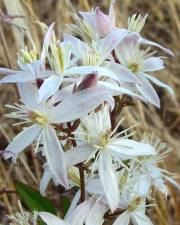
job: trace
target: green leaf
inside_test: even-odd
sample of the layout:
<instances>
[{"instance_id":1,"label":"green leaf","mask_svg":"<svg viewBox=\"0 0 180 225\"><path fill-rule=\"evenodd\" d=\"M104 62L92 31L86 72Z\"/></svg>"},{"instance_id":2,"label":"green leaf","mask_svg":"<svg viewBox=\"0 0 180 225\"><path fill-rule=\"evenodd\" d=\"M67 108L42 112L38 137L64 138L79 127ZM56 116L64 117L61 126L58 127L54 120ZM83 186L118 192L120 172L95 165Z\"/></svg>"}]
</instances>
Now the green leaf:
<instances>
[{"instance_id":1,"label":"green leaf","mask_svg":"<svg viewBox=\"0 0 180 225\"><path fill-rule=\"evenodd\" d=\"M38 211L42 211L51 213L56 215L56 210L50 201L45 197L41 196L41 195L39 192L23 183L19 181L16 181L15 183L15 187L17 192L19 196L21 201L27 206L29 210L34 211L34 210Z\"/></svg>"},{"instance_id":2,"label":"green leaf","mask_svg":"<svg viewBox=\"0 0 180 225\"><path fill-rule=\"evenodd\" d=\"M62 197L61 195L61 199L63 210L63 216L64 218L70 206L70 202L68 198L67 197L63 195Z\"/></svg>"}]
</instances>

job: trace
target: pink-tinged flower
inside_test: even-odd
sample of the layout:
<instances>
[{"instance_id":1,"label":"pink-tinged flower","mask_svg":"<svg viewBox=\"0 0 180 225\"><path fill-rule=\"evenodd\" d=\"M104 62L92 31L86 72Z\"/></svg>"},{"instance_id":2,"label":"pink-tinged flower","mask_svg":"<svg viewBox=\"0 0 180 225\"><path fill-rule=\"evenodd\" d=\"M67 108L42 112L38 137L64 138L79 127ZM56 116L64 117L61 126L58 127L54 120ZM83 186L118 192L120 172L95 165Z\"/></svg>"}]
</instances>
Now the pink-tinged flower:
<instances>
[{"instance_id":1,"label":"pink-tinged flower","mask_svg":"<svg viewBox=\"0 0 180 225\"><path fill-rule=\"evenodd\" d=\"M40 58L38 58L38 55L35 48L31 50L26 49L28 48L22 49L21 48L21 52L19 54L18 60L18 64L21 70L16 71L14 70L4 68L0 68L0 74L6 75L5 77L0 80L0 84L9 83L23 83L36 80L37 79L41 79L49 76L53 73L51 72L53 71L45 70L44 66L46 57L45 52L46 49L48 49L51 36L53 32L53 28L54 24L51 24L47 31L45 36L44 38L43 47Z\"/></svg>"},{"instance_id":2,"label":"pink-tinged flower","mask_svg":"<svg viewBox=\"0 0 180 225\"><path fill-rule=\"evenodd\" d=\"M109 35L108 35L103 39L97 42L93 42L91 46L79 39L68 34L64 35L64 39L65 43L71 43L72 47L72 51L73 55L78 62L82 65L78 67L79 74L76 69L72 67L68 70L71 75L71 77L65 79L68 81L80 83L83 77L82 75L86 75L89 71L93 71L90 73L97 75L98 80L97 85L107 88L112 91L113 95L119 95L124 93L125 94L139 98L140 97L136 94L123 87L119 86L119 82L138 83L139 81L137 77L128 69L122 66L118 66L118 70L116 70L116 64L112 62L107 60L112 58L111 52L119 43L123 41L127 34L127 31L119 30L114 32L118 35L115 36L113 32ZM73 79L73 75L77 76Z\"/></svg>"},{"instance_id":3,"label":"pink-tinged flower","mask_svg":"<svg viewBox=\"0 0 180 225\"><path fill-rule=\"evenodd\" d=\"M109 15L105 15L98 7L92 12L80 12L80 14L88 24L94 28L94 32L97 32L102 38L115 30L121 30L121 28L116 27L116 22L114 6L115 2L114 0L110 3ZM139 34L143 28L145 24L146 19L148 15L147 13L144 17L139 14L135 13L135 14L128 18L128 26L127 31L129 31L129 34L134 33L138 34L138 41L140 44L149 45L160 48L160 49L171 56L175 56L174 55L172 51L157 43L152 41L150 41L144 38Z\"/></svg>"},{"instance_id":4,"label":"pink-tinged flower","mask_svg":"<svg viewBox=\"0 0 180 225\"><path fill-rule=\"evenodd\" d=\"M97 107L105 101L112 98L109 94L109 92L101 88L95 87L80 91L67 97L61 102L55 106L50 103L49 101L44 103L38 104L38 92L36 86L31 83L27 83L23 84L19 84L19 90L21 98L23 105L8 106L17 111L8 114L8 118L9 117L23 121L16 124L30 124L30 126L23 129L23 131L19 133L7 147L4 153L4 159L12 158L16 158L20 152L21 152L27 147L35 140L37 140L37 144L36 151L38 148L39 143L43 143L43 153L46 157L48 165L57 181L59 183L66 187L67 187L67 176L66 171L65 158L62 146L57 137L55 129L53 128L53 124L56 124L68 122L75 120L85 115Z\"/></svg>"},{"instance_id":5,"label":"pink-tinged flower","mask_svg":"<svg viewBox=\"0 0 180 225\"><path fill-rule=\"evenodd\" d=\"M95 30L101 37L107 36L106 35L115 29L116 25L115 19L115 15L114 8L115 0L113 0L110 5L109 11L109 15L104 14L100 9L98 6L94 11L90 13L91 12L80 12L80 14L84 19L88 21L88 22Z\"/></svg>"}]
</instances>

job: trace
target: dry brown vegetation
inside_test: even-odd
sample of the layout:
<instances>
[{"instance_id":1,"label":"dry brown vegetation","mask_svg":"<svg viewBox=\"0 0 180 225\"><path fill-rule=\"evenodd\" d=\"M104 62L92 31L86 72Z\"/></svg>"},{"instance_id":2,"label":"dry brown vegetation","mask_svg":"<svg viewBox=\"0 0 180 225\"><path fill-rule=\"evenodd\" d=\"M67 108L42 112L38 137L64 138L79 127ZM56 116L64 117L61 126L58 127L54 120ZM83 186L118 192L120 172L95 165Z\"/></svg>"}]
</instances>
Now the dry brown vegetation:
<instances>
[{"instance_id":1,"label":"dry brown vegetation","mask_svg":"<svg viewBox=\"0 0 180 225\"><path fill-rule=\"evenodd\" d=\"M117 8L118 26L127 25L127 16L137 11L142 14L149 13L149 16L142 34L147 38L157 41L165 46L169 47L175 54L175 58L164 59L168 68L157 75L162 81L166 82L174 88L176 95L174 99L161 89L157 89L161 98L161 109L159 110L149 105L144 105L139 102L132 109L124 108L122 113L126 115L126 121L125 126L140 122L140 132L150 132L154 131L156 136L167 142L169 146L173 146L173 151L162 167L179 174L180 170L180 76L180 13L180 0L117 0ZM100 5L106 12L110 1L106 0L93 1L79 0L0 0L0 9L4 12L0 14L0 66L5 67L16 68L16 60L17 52L22 42L22 30L15 27L15 24L26 29L26 39L32 38L40 50L41 42L45 29L45 24L49 25L51 22L56 21L56 29L60 37L66 28L65 25L73 22L73 17L74 13L80 10L90 10L92 6ZM17 197L16 193L6 193L10 190L14 190L13 180L20 180L38 189L38 186L42 171L38 161L34 156L32 149L23 154L16 165L11 164L0 160L0 220L2 224L4 215L13 213L17 208ZM167 200L160 194L155 192L154 197L158 204L150 212L151 216L157 225L178 225L180 220L180 195L174 187L169 185L169 189L170 193ZM11 127L13 121L3 116L7 110L4 105L13 103L18 101L16 89L13 85L0 86L0 150L3 150L11 139L12 139L22 127ZM50 198L57 204L56 199L59 199L59 190L49 187ZM178 174L175 179L180 182L180 177ZM51 197L53 192L55 197ZM11 16L16 17L8 17L7 14Z\"/></svg>"}]
</instances>

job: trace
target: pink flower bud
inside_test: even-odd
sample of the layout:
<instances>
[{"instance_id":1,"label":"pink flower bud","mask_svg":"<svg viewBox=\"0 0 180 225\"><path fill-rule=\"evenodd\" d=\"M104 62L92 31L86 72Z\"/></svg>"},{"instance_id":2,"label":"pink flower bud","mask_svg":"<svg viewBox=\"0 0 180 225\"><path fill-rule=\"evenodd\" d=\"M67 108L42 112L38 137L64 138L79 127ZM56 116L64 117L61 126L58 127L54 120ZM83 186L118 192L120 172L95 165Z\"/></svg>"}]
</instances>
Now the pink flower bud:
<instances>
[{"instance_id":1,"label":"pink flower bud","mask_svg":"<svg viewBox=\"0 0 180 225\"><path fill-rule=\"evenodd\" d=\"M79 91L89 88L96 87L97 85L98 79L96 74L94 73L92 74L88 74L82 81L78 86L76 89L76 92Z\"/></svg>"},{"instance_id":2,"label":"pink flower bud","mask_svg":"<svg viewBox=\"0 0 180 225\"><path fill-rule=\"evenodd\" d=\"M102 37L106 35L112 31L115 27L114 21L107 15L102 12L98 6L95 11L95 15L96 27L98 32Z\"/></svg>"}]
</instances>

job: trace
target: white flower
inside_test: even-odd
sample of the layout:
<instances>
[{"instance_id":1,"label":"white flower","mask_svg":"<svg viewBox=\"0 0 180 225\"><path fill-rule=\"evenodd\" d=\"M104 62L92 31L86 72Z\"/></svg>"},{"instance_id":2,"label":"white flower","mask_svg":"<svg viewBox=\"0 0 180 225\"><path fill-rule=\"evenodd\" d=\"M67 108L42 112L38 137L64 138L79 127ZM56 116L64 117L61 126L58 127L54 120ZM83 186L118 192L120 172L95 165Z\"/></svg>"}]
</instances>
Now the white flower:
<instances>
[{"instance_id":1,"label":"white flower","mask_svg":"<svg viewBox=\"0 0 180 225\"><path fill-rule=\"evenodd\" d=\"M109 14L110 15L105 15L99 8L98 6L95 10L96 11L88 12L80 12L80 14L89 26L93 27L95 33L96 32L99 36L103 37L118 30L124 30L116 27L115 8L114 10L115 5L115 1L113 0L112 0L110 5ZM143 18L140 14L135 13L130 17L128 19L128 27L127 31L129 31L129 34L136 33L138 38L138 42L141 44L154 46L159 48L171 56L174 56L173 52L170 50L155 42L151 41L148 40L144 38L139 34L144 26L147 17L147 13ZM91 35L91 37L97 37L97 35ZM78 29L81 30L81 28Z\"/></svg>"},{"instance_id":2,"label":"white flower","mask_svg":"<svg viewBox=\"0 0 180 225\"><path fill-rule=\"evenodd\" d=\"M128 167L122 161L138 156L149 155L155 154L154 148L151 145L143 143L128 139L128 135L123 137L119 137L126 134L126 130L119 133L113 136L117 130L118 126L111 132L111 124L110 120L109 109L106 104L99 112L95 113L95 112L81 119L82 130L75 132L77 141L81 141L85 143L71 150L66 152L66 157L69 158L69 163L73 165L86 160L95 159L95 161L92 166L93 173L96 169L94 168L97 167L107 200L108 200L111 210L114 211L117 207L119 200L119 191L117 174L113 163L117 163L126 168Z\"/></svg>"},{"instance_id":3,"label":"white flower","mask_svg":"<svg viewBox=\"0 0 180 225\"><path fill-rule=\"evenodd\" d=\"M35 211L32 213L24 211L20 202L21 201L18 201L18 205L20 210L20 212L18 212L13 215L8 216L8 219L12 221L14 223L10 223L10 225L36 225L37 223L38 212Z\"/></svg>"},{"instance_id":4,"label":"white flower","mask_svg":"<svg viewBox=\"0 0 180 225\"><path fill-rule=\"evenodd\" d=\"M118 72L118 67L121 69L122 66L126 67L127 69L136 75L140 82L139 84L135 84L136 87L143 97L149 102L157 106L158 108L160 105L160 101L158 96L156 92L149 81L150 81L161 87L162 87L168 90L171 95L173 95L173 91L169 86L150 75L147 73L158 71L164 69L164 67L163 62L161 58L152 56L154 52L151 53L149 48L145 50L141 50L139 44L138 44L130 39L126 39L120 44L116 50L116 54L121 64L122 65L118 64L116 66Z\"/></svg>"},{"instance_id":5,"label":"white flower","mask_svg":"<svg viewBox=\"0 0 180 225\"><path fill-rule=\"evenodd\" d=\"M45 57L45 49L49 48L49 43L51 35L52 35L54 23L48 29L45 36L43 44L43 48L39 59L35 48L35 47L31 50L26 49L28 48L21 49L18 60L18 64L21 70L16 71L14 70L4 68L0 68L0 74L2 74L6 75L5 77L0 80L0 84L7 83L22 83L44 78L50 76L52 73L52 71L47 70L46 71L44 67L46 55Z\"/></svg>"},{"instance_id":6,"label":"white flower","mask_svg":"<svg viewBox=\"0 0 180 225\"><path fill-rule=\"evenodd\" d=\"M146 176L146 177L150 179L151 186L153 185L161 192L167 197L168 191L166 186L165 183L166 180L171 183L180 190L180 186L168 175L172 174L166 170L159 167L158 164L162 162L168 155L168 154L172 149L167 147L167 145L158 139L155 140L154 136L150 137L152 138L145 137L144 141L147 143L151 143L154 147L156 149L157 155L151 156L140 157L140 159L137 164L135 164L134 172L136 176L140 176L142 174Z\"/></svg>"},{"instance_id":7,"label":"white flower","mask_svg":"<svg viewBox=\"0 0 180 225\"><path fill-rule=\"evenodd\" d=\"M38 104L38 100L37 95L38 94L37 87L31 83L19 84L19 90L21 98L23 105L9 106L17 111L8 115L9 117L19 119L23 121L17 124L32 124L31 126L24 128L22 132L17 135L13 140L7 147L4 153L5 159L11 158L16 158L18 154L31 144L35 140L37 139L37 149L40 142L44 143L43 144L43 152L46 157L49 166L53 175L56 179L56 181L66 187L67 187L67 178L65 160L64 152L56 134L56 132L52 125L67 122L72 121L88 113L108 98L108 92L99 88L92 88L81 91L75 94L72 94L66 98L61 103L54 106L49 102Z\"/></svg>"},{"instance_id":8,"label":"white flower","mask_svg":"<svg viewBox=\"0 0 180 225\"><path fill-rule=\"evenodd\" d=\"M131 221L133 225L153 225L153 224L149 218L145 215L145 208L144 199L140 196L136 196L129 193L128 194L121 197L121 206L120 208L125 211L119 216L118 217L113 224L114 225L129 225L130 221Z\"/></svg>"},{"instance_id":9,"label":"white flower","mask_svg":"<svg viewBox=\"0 0 180 225\"><path fill-rule=\"evenodd\" d=\"M45 212L40 212L39 215L42 219L47 225L83 225L84 223L87 225L102 225L103 221L103 218L102 218L107 208L104 204L97 200L92 197L90 198L79 205L69 213L70 212L66 213L69 215L63 220L49 213Z\"/></svg>"}]
</instances>

